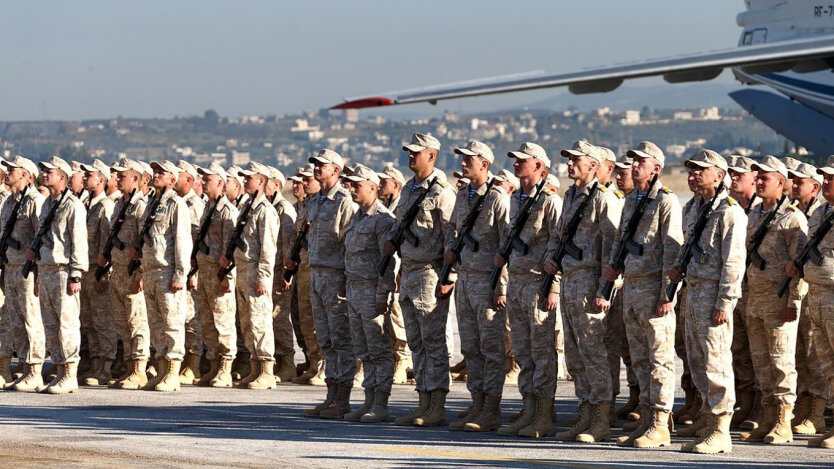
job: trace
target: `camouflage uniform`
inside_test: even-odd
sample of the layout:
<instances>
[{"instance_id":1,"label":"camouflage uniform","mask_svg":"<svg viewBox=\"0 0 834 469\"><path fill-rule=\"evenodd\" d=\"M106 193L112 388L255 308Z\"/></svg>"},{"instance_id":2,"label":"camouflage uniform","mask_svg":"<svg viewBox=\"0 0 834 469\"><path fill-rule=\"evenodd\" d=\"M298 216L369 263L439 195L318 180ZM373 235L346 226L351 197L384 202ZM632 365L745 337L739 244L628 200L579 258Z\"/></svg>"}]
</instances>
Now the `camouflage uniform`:
<instances>
[{"instance_id":1,"label":"camouflage uniform","mask_svg":"<svg viewBox=\"0 0 834 469\"><path fill-rule=\"evenodd\" d=\"M11 358L15 350L15 336L17 336L17 341L20 346L25 348L26 340L26 332L23 323L17 315L12 313L10 308L5 307L5 293L0 289L0 358ZM8 200L10 193L4 185L0 185L0 208ZM23 354L23 348L21 348L19 353Z\"/></svg>"},{"instance_id":2,"label":"camouflage uniform","mask_svg":"<svg viewBox=\"0 0 834 469\"><path fill-rule=\"evenodd\" d=\"M776 295L777 286L783 277L785 264L794 257L799 246L805 243L807 235L807 221L800 211L787 200L774 208L778 212L757 251L766 261L765 270L760 270L752 263L747 271L749 294L746 305L748 336L753 363L762 393L762 401L767 404L794 404L796 400L795 346L798 326L798 321L784 322L781 317L784 307L790 307L799 312L801 308L803 281L793 282L786 295L780 298ZM748 216L747 234L750 239L771 211L760 205L758 209L753 209Z\"/></svg>"},{"instance_id":3,"label":"camouflage uniform","mask_svg":"<svg viewBox=\"0 0 834 469\"><path fill-rule=\"evenodd\" d=\"M38 270L39 298L45 333L47 348L55 364L77 363L80 359L80 295L67 295L67 287L71 278L80 279L88 267L87 235L86 216L83 204L68 191L62 200L60 195L47 198L41 210L40 219L41 224L54 204L59 204L49 230L43 240L43 244L39 252Z\"/></svg>"},{"instance_id":4,"label":"camouflage uniform","mask_svg":"<svg viewBox=\"0 0 834 469\"><path fill-rule=\"evenodd\" d=\"M446 235L453 230L451 217L456 195L446 181L445 175L436 168L426 179L417 184L413 178L406 182L395 212L399 223L414 199L424 192L431 179L437 177L438 181L423 201L419 212L411 226L411 230L420 239L419 246L415 247L406 241L400 247L402 259L400 293L399 301L403 316L409 346L412 351L416 389L423 392L448 391L450 386L449 367L449 352L445 336L450 298L436 299L435 294L439 270L442 264Z\"/></svg>"},{"instance_id":5,"label":"camouflage uniform","mask_svg":"<svg viewBox=\"0 0 834 469\"><path fill-rule=\"evenodd\" d=\"M280 228L278 232L276 254L275 269L272 292L273 298L273 329L275 344L275 349L274 353L276 357L285 356L293 357L294 353L293 338L293 329L290 319L292 304L292 290L283 291L279 286L283 281L284 259L289 257L292 250L295 224L297 216L295 209L280 193L276 193L273 202L279 221Z\"/></svg>"},{"instance_id":6,"label":"camouflage uniform","mask_svg":"<svg viewBox=\"0 0 834 469\"><path fill-rule=\"evenodd\" d=\"M197 304L206 352L206 360L222 359L233 360L237 352L237 343L235 325L235 279L233 270L227 277L229 292L220 294L221 281L216 276L220 268L219 259L225 252L230 241L239 212L235 206L225 197L220 196L213 214L209 227L203 241L209 253L202 249L198 253L198 281L196 290ZM203 212L200 223L204 223L212 202Z\"/></svg>"},{"instance_id":7,"label":"camouflage uniform","mask_svg":"<svg viewBox=\"0 0 834 469\"><path fill-rule=\"evenodd\" d=\"M756 380L755 372L751 356L748 334L746 306L749 295L749 289L747 281L742 283L742 300L737 303L733 318L733 338L732 343L733 365L737 391L751 391L759 389ZM744 210L749 213L755 206L756 210L762 199L756 198L750 206Z\"/></svg>"},{"instance_id":8,"label":"camouflage uniform","mask_svg":"<svg viewBox=\"0 0 834 469\"><path fill-rule=\"evenodd\" d=\"M300 253L300 261L294 282L294 287L296 291L299 325L307 349L306 354L307 359L313 366L323 359L322 351L318 343L315 325L312 312L312 302L310 288L311 271L309 261L309 255L306 241ZM296 204L297 217L294 236L297 235L300 225L306 223L306 214L307 198L304 202Z\"/></svg>"},{"instance_id":9,"label":"camouflage uniform","mask_svg":"<svg viewBox=\"0 0 834 469\"><path fill-rule=\"evenodd\" d=\"M410 362L412 358L411 350L409 350L403 317L399 302L399 289L391 295L392 297L389 306L389 314L391 327L390 334L393 352L396 360L403 362ZM390 200L386 207L393 212L399 203L400 198ZM399 276L401 271L401 261L397 257L395 269L396 275Z\"/></svg>"},{"instance_id":10,"label":"camouflage uniform","mask_svg":"<svg viewBox=\"0 0 834 469\"><path fill-rule=\"evenodd\" d=\"M171 291L171 281L179 282L185 289L187 273L190 269L190 256L193 246L190 213L185 202L172 188L160 195L161 199L154 213L145 213L143 218L154 217L154 222L142 250L142 266L144 291L151 334L151 341L157 357L173 360L182 361L185 351L186 290Z\"/></svg>"},{"instance_id":11,"label":"camouflage uniform","mask_svg":"<svg viewBox=\"0 0 834 469\"><path fill-rule=\"evenodd\" d=\"M658 410L671 411L674 403L675 378L674 345L676 322L674 312L658 317L655 310L662 298L665 303L665 289L670 284L666 274L673 266L682 242L681 209L677 196L657 181L650 194L642 194L636 189L630 193L626 200L618 236L621 237L624 228L635 214L635 210L642 197L651 197L651 201L647 203L639 223L631 239L643 247L642 255L630 254L625 258L623 297L624 319L633 368L639 380L640 392L640 402Z\"/></svg>"},{"instance_id":12,"label":"camouflage uniform","mask_svg":"<svg viewBox=\"0 0 834 469\"><path fill-rule=\"evenodd\" d=\"M818 247L819 251L823 254L823 262L819 265L812 261L805 264L804 271L804 280L808 285L808 293L804 301L802 314L807 316L810 326L812 340L807 344L814 349L809 350L817 357L825 379L829 383L834 382L834 254L834 228L827 233ZM824 217L834 216L830 204L825 204L812 214L808 224L809 233L813 233L821 223ZM827 397L816 393L812 387L809 392L819 397Z\"/></svg>"},{"instance_id":13,"label":"camouflage uniform","mask_svg":"<svg viewBox=\"0 0 834 469\"><path fill-rule=\"evenodd\" d=\"M111 309L113 300L110 286L106 284L104 292L100 293L96 290L95 268L89 268L82 278L82 287L80 295L81 313L81 323L87 325L88 343L91 358L99 358L109 361L113 361L116 355L117 341L117 334ZM114 204L103 192L88 201L86 224L87 228L88 260L88 266L95 266L98 253L102 252L110 231L110 220L113 215Z\"/></svg>"},{"instance_id":14,"label":"camouflage uniform","mask_svg":"<svg viewBox=\"0 0 834 469\"><path fill-rule=\"evenodd\" d=\"M306 205L306 220L309 225L307 236L309 259L311 270L310 289L312 301L312 308L318 342L325 359L325 374L327 382L347 384L351 387L356 370L356 361L351 336L346 297L344 246L345 230L356 208L347 190L337 183L325 193L321 192L311 196Z\"/></svg>"},{"instance_id":15,"label":"camouflage uniform","mask_svg":"<svg viewBox=\"0 0 834 469\"><path fill-rule=\"evenodd\" d=\"M743 209L723 191L715 203L717 207L710 215L707 225L700 237L699 244L704 251L700 261L693 258L686 270L685 328L687 356L693 381L704 400L704 409L716 415L733 412L735 401L734 377L732 371L732 355L730 350L732 338L732 320L726 324L715 326L712 318L714 309L724 311L731 315L741 294L741 284L745 267L745 241L747 221ZM706 207L695 202L691 220L692 225ZM687 231L686 238L691 237L691 231Z\"/></svg>"},{"instance_id":16,"label":"camouflage uniform","mask_svg":"<svg viewBox=\"0 0 834 469\"><path fill-rule=\"evenodd\" d=\"M201 314L198 309L197 304L196 291L189 291L185 293L186 299L185 330L185 348L186 352L199 356L203 353L203 336L201 324ZM191 189L183 198L185 202L189 212L191 224L191 232L192 242L197 240L199 236L200 225L200 221L206 207L206 202Z\"/></svg>"},{"instance_id":17,"label":"camouflage uniform","mask_svg":"<svg viewBox=\"0 0 834 469\"><path fill-rule=\"evenodd\" d=\"M496 293L489 290L489 277L493 266L492 257L499 248L501 234L508 229L510 202L504 191L494 186L486 195L487 184L483 184L475 190L468 185L458 192L452 217L455 222L455 230L449 234L446 249L452 249L455 238L463 227L463 223L479 198L485 197L483 206L469 234L480 244L476 253L464 244L461 254L455 296L461 351L466 361L467 387L471 393L484 393L495 396L502 395L505 373L505 343L506 313L504 309L496 310L493 303L495 295L506 295L506 280L502 279Z\"/></svg>"},{"instance_id":18,"label":"camouflage uniform","mask_svg":"<svg viewBox=\"0 0 834 469\"><path fill-rule=\"evenodd\" d=\"M599 293L602 261L609 259L614 236L620 220L621 207L610 203L610 198L604 194L609 189L599 184L594 201L586 207L587 212L573 237L574 244L582 250L582 261L566 255L562 261L561 306L565 331L566 359L568 370L575 382L575 393L581 404L587 402L596 405L610 401L612 393L612 385L606 350L603 343L606 328L605 313L597 313L593 308L593 300ZM554 249L564 225L568 223L584 199L589 195L590 188L595 182L596 178L579 190L574 185L566 192L564 209L556 230L550 240L550 250Z\"/></svg>"},{"instance_id":19,"label":"camouflage uniform","mask_svg":"<svg viewBox=\"0 0 834 469\"><path fill-rule=\"evenodd\" d=\"M675 351L677 355L683 363L683 370L680 381L681 387L685 392L692 392L694 393L698 391L692 379L687 356L686 333L685 327L686 321L686 298L687 294L686 281L683 281L676 297L675 313L676 317L675 344ZM697 220L698 210L700 200L697 196L693 196L684 206L682 212L682 232L685 236L689 231Z\"/></svg>"},{"instance_id":20,"label":"camouflage uniform","mask_svg":"<svg viewBox=\"0 0 834 469\"><path fill-rule=\"evenodd\" d=\"M395 221L393 214L377 199L367 212L358 211L353 214L345 230L345 269L347 280L347 301L354 348L357 357L362 360L364 369L364 388L390 393L393 380L394 364L390 341L390 319L387 314L378 315L375 310L375 304L380 303L387 304L395 287L393 262L383 276L379 276L375 267L382 255L382 248Z\"/></svg>"}]
</instances>

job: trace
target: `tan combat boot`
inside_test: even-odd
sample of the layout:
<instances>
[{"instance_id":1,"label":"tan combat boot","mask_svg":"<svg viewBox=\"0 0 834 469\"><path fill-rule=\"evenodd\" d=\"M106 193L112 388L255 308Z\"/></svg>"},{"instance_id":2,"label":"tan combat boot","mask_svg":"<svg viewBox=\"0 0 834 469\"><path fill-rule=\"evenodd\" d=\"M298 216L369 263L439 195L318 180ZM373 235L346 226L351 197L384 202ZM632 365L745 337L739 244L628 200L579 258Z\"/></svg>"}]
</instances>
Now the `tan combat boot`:
<instances>
[{"instance_id":1,"label":"tan combat boot","mask_svg":"<svg viewBox=\"0 0 834 469\"><path fill-rule=\"evenodd\" d=\"M724 414L714 415L710 418L711 423L709 432L702 438L700 442L694 445L691 450L693 453L707 454L730 453L732 450L732 444L730 431L731 413L722 413Z\"/></svg>"},{"instance_id":2,"label":"tan combat boot","mask_svg":"<svg viewBox=\"0 0 834 469\"><path fill-rule=\"evenodd\" d=\"M387 421L389 416L388 403L390 392L379 390L377 390L374 399L373 405L370 410L361 417L360 421L364 423L378 423Z\"/></svg>"},{"instance_id":3,"label":"tan combat boot","mask_svg":"<svg viewBox=\"0 0 834 469\"><path fill-rule=\"evenodd\" d=\"M806 418L798 423L793 424L793 432L797 434L812 435L818 433L824 432L826 426L824 416L826 402L825 398L817 396L812 396L811 408Z\"/></svg>"},{"instance_id":4,"label":"tan combat boot","mask_svg":"<svg viewBox=\"0 0 834 469\"><path fill-rule=\"evenodd\" d=\"M811 410L812 396L808 392L804 392L797 396L796 404L794 409L793 418L790 425L797 425L808 417Z\"/></svg>"},{"instance_id":5,"label":"tan combat boot","mask_svg":"<svg viewBox=\"0 0 834 469\"><path fill-rule=\"evenodd\" d=\"M562 441L575 441L578 435L582 434L591 425L593 414L593 405L586 401L580 405L578 419L567 431L561 432L556 434L556 439Z\"/></svg>"},{"instance_id":6,"label":"tan combat boot","mask_svg":"<svg viewBox=\"0 0 834 469\"><path fill-rule=\"evenodd\" d=\"M553 423L552 418L553 398L536 397L536 404L534 420L527 426L519 430L517 436L537 438L551 436L553 435Z\"/></svg>"},{"instance_id":7,"label":"tan combat boot","mask_svg":"<svg viewBox=\"0 0 834 469\"><path fill-rule=\"evenodd\" d=\"M412 425L416 419L427 413L429 411L431 403L431 396L429 392L423 391L418 391L419 400L417 408L408 414L395 418L395 425L403 426L408 425Z\"/></svg>"},{"instance_id":8,"label":"tan combat boot","mask_svg":"<svg viewBox=\"0 0 834 469\"><path fill-rule=\"evenodd\" d=\"M222 388L232 387L233 383L231 372L233 360L231 359L220 359L218 369L216 375L209 382L209 387Z\"/></svg>"},{"instance_id":9,"label":"tan combat boot","mask_svg":"<svg viewBox=\"0 0 834 469\"><path fill-rule=\"evenodd\" d=\"M516 436L520 430L530 425L534 420L536 416L537 399L533 394L528 396L523 396L522 407L519 417L510 425L502 426L498 429L498 434L504 436Z\"/></svg>"},{"instance_id":10,"label":"tan combat boot","mask_svg":"<svg viewBox=\"0 0 834 469\"><path fill-rule=\"evenodd\" d=\"M304 417L317 418L320 416L321 411L325 410L330 407L333 402L335 398L336 392L336 383L327 383L327 394L325 400L321 403L310 409L304 410Z\"/></svg>"},{"instance_id":11,"label":"tan combat boot","mask_svg":"<svg viewBox=\"0 0 834 469\"><path fill-rule=\"evenodd\" d=\"M475 392L471 394L472 401L472 405L470 406L461 420L456 420L449 424L449 430L454 431L462 431L467 423L475 421L481 413L484 407L485 395L483 392Z\"/></svg>"},{"instance_id":12,"label":"tan combat boot","mask_svg":"<svg viewBox=\"0 0 834 469\"><path fill-rule=\"evenodd\" d=\"M513 385L518 383L518 378L521 370L516 360L512 357L507 357L508 365L505 377L505 384Z\"/></svg>"},{"instance_id":13,"label":"tan combat boot","mask_svg":"<svg viewBox=\"0 0 834 469\"><path fill-rule=\"evenodd\" d=\"M764 443L773 444L781 444L788 443L793 441L793 433L791 423L792 414L794 406L781 403L778 407L776 423L762 440Z\"/></svg>"},{"instance_id":14,"label":"tan combat boot","mask_svg":"<svg viewBox=\"0 0 834 469\"><path fill-rule=\"evenodd\" d=\"M275 372L277 382L284 383L290 383L296 376L296 369L293 356L291 355L282 355L276 363L277 368Z\"/></svg>"},{"instance_id":15,"label":"tan combat boot","mask_svg":"<svg viewBox=\"0 0 834 469\"><path fill-rule=\"evenodd\" d=\"M639 404L639 397L640 391L638 386L629 386L629 398L626 404L622 407L616 410L616 416L618 420L626 419L630 413L634 412Z\"/></svg>"},{"instance_id":16,"label":"tan combat boot","mask_svg":"<svg viewBox=\"0 0 834 469\"><path fill-rule=\"evenodd\" d=\"M774 404L768 404L764 406L762 423L753 430L749 432L742 433L738 436L740 441L763 441L764 437L771 431L776 424L778 410L778 406Z\"/></svg>"},{"instance_id":17,"label":"tan combat boot","mask_svg":"<svg viewBox=\"0 0 834 469\"><path fill-rule=\"evenodd\" d=\"M501 423L501 415L500 404L502 395L492 395L488 394L485 398L483 408L479 415L476 419L465 424L464 430L474 432L485 432L495 430L499 428Z\"/></svg>"},{"instance_id":18,"label":"tan combat boot","mask_svg":"<svg viewBox=\"0 0 834 469\"><path fill-rule=\"evenodd\" d=\"M93 368L88 376L84 381L85 386L96 386L108 384L112 377L110 370L112 365L112 361L107 359L99 359L98 366Z\"/></svg>"},{"instance_id":19,"label":"tan combat boot","mask_svg":"<svg viewBox=\"0 0 834 469\"><path fill-rule=\"evenodd\" d=\"M395 356L394 372L393 377L393 384L398 385L403 385L408 383L407 370L407 362Z\"/></svg>"},{"instance_id":20,"label":"tan combat boot","mask_svg":"<svg viewBox=\"0 0 834 469\"><path fill-rule=\"evenodd\" d=\"M449 391L443 390L435 390L430 393L430 406L428 412L414 419L413 426L430 427L445 425L447 424L445 406L446 396Z\"/></svg>"},{"instance_id":21,"label":"tan combat boot","mask_svg":"<svg viewBox=\"0 0 834 469\"><path fill-rule=\"evenodd\" d=\"M755 392L752 390L746 390L738 392L736 404L737 409L733 414L731 422L731 427L737 427L743 423L750 416L752 412L755 400Z\"/></svg>"},{"instance_id":22,"label":"tan combat boot","mask_svg":"<svg viewBox=\"0 0 834 469\"><path fill-rule=\"evenodd\" d=\"M0 388L4 389L8 388L12 386L14 381L11 370L11 357L4 357L0 359Z\"/></svg>"},{"instance_id":23,"label":"tan combat boot","mask_svg":"<svg viewBox=\"0 0 834 469\"><path fill-rule=\"evenodd\" d=\"M60 365L63 371L59 374L60 378L54 383L52 383L47 387L45 391L50 394L61 394L76 393L78 390L78 384L77 375L78 363L76 362Z\"/></svg>"},{"instance_id":24,"label":"tan combat boot","mask_svg":"<svg viewBox=\"0 0 834 469\"><path fill-rule=\"evenodd\" d=\"M371 410L376 396L376 392L375 388L365 388L364 391L365 399L362 405L355 410L344 414L343 419L347 421L360 421L362 417Z\"/></svg>"},{"instance_id":25,"label":"tan combat boot","mask_svg":"<svg viewBox=\"0 0 834 469\"><path fill-rule=\"evenodd\" d=\"M712 413L708 411L702 411L699 417L690 425L684 428L680 428L676 431L676 435L682 437L694 437L701 436L709 431L709 427L711 424Z\"/></svg>"},{"instance_id":26,"label":"tan combat boot","mask_svg":"<svg viewBox=\"0 0 834 469\"><path fill-rule=\"evenodd\" d=\"M102 365L102 359L97 357L93 357L90 361L89 367L83 372L79 378L81 382L86 384L86 380L97 375Z\"/></svg>"},{"instance_id":27,"label":"tan combat boot","mask_svg":"<svg viewBox=\"0 0 834 469\"><path fill-rule=\"evenodd\" d=\"M673 411L672 418L675 422L679 422L680 417L689 414L694 403L696 391L691 389L684 390L685 394L684 406L676 411Z\"/></svg>"},{"instance_id":28,"label":"tan combat boot","mask_svg":"<svg viewBox=\"0 0 834 469\"><path fill-rule=\"evenodd\" d=\"M670 445L671 441L671 437L669 429L669 425L670 413L666 411L656 409L652 409L652 415L651 424L643 435L634 440L633 446L637 448L656 448Z\"/></svg>"},{"instance_id":29,"label":"tan combat boot","mask_svg":"<svg viewBox=\"0 0 834 469\"><path fill-rule=\"evenodd\" d=\"M260 362L256 360L250 360L250 373L234 384L234 387L239 387L246 388L248 384L258 378L260 371L259 366Z\"/></svg>"},{"instance_id":30,"label":"tan combat boot","mask_svg":"<svg viewBox=\"0 0 834 469\"><path fill-rule=\"evenodd\" d=\"M764 405L761 400L761 394L757 390L754 394L754 398L753 407L747 419L740 424L739 427L746 430L754 430L764 422Z\"/></svg>"},{"instance_id":31,"label":"tan combat boot","mask_svg":"<svg viewBox=\"0 0 834 469\"><path fill-rule=\"evenodd\" d=\"M822 435L817 437L813 437L808 440L808 447L817 447L829 449L834 449L834 425L832 428Z\"/></svg>"},{"instance_id":32,"label":"tan combat boot","mask_svg":"<svg viewBox=\"0 0 834 469\"><path fill-rule=\"evenodd\" d=\"M352 382L346 383L338 383L336 386L336 390L333 401L329 407L321 411L319 415L320 418L329 419L340 419L351 410L350 403L350 395L352 388Z\"/></svg>"},{"instance_id":33,"label":"tan combat boot","mask_svg":"<svg viewBox=\"0 0 834 469\"><path fill-rule=\"evenodd\" d=\"M116 383L114 387L119 389L134 390L144 389L144 388L148 383L148 378L146 368L149 360L132 360L128 362L129 365L128 370L129 374L122 380Z\"/></svg>"},{"instance_id":34,"label":"tan combat boot","mask_svg":"<svg viewBox=\"0 0 834 469\"><path fill-rule=\"evenodd\" d=\"M593 406L593 414L591 423L588 428L576 437L576 441L588 443L592 443L605 441L610 438L610 425L608 421L608 415L610 408L610 401L604 401L599 404Z\"/></svg>"},{"instance_id":35,"label":"tan combat boot","mask_svg":"<svg viewBox=\"0 0 834 469\"><path fill-rule=\"evenodd\" d=\"M307 369L303 373L298 376L291 379L291 382L295 384L310 384L310 379L318 373L319 369L323 369L323 361L311 361Z\"/></svg>"},{"instance_id":36,"label":"tan combat boot","mask_svg":"<svg viewBox=\"0 0 834 469\"><path fill-rule=\"evenodd\" d=\"M196 384L200 380L201 376L199 364L200 364L200 356L192 353L186 353L186 354L182 363L182 368L179 374L179 384L190 385Z\"/></svg>"},{"instance_id":37,"label":"tan combat boot","mask_svg":"<svg viewBox=\"0 0 834 469\"><path fill-rule=\"evenodd\" d=\"M40 392L44 387L42 372L42 364L27 364L25 374L14 383L13 390L21 392Z\"/></svg>"},{"instance_id":38,"label":"tan combat boot","mask_svg":"<svg viewBox=\"0 0 834 469\"><path fill-rule=\"evenodd\" d=\"M634 446L634 442L645 434L653 424L652 411L647 405L638 405L637 409L640 413L640 418L637 420L638 424L631 432L628 436L622 436L617 439L617 445L623 447L630 447Z\"/></svg>"},{"instance_id":39,"label":"tan combat boot","mask_svg":"<svg viewBox=\"0 0 834 469\"><path fill-rule=\"evenodd\" d=\"M691 425L695 423L700 417L702 413L702 408L704 403L701 395L696 390L692 405L689 410L687 414L681 414L675 421L676 423L684 425Z\"/></svg>"},{"instance_id":40,"label":"tan combat boot","mask_svg":"<svg viewBox=\"0 0 834 469\"><path fill-rule=\"evenodd\" d=\"M65 373L65 369L63 365L56 365L54 362L51 367L51 371L50 375L52 378L46 385L43 391L44 393L48 387L55 385L62 379Z\"/></svg>"},{"instance_id":41,"label":"tan combat boot","mask_svg":"<svg viewBox=\"0 0 834 469\"><path fill-rule=\"evenodd\" d=\"M217 358L209 361L210 365L210 369L206 374L202 374L200 378L196 384L198 386L210 386L211 381L216 377L220 367L220 360L221 359Z\"/></svg>"},{"instance_id":42,"label":"tan combat boot","mask_svg":"<svg viewBox=\"0 0 834 469\"><path fill-rule=\"evenodd\" d=\"M644 421L651 418L651 410L647 404L641 403L637 405L636 412L639 417L635 420L631 420L623 424L622 429L624 431L632 432L639 428L647 429L651 422Z\"/></svg>"},{"instance_id":43,"label":"tan combat boot","mask_svg":"<svg viewBox=\"0 0 834 469\"><path fill-rule=\"evenodd\" d=\"M160 383L163 379L167 373L169 368L169 361L165 358L161 357L157 357L156 361L157 363L156 369L156 373L154 377L148 379L147 383L140 389L152 391L155 390L156 385Z\"/></svg>"},{"instance_id":44,"label":"tan combat boot","mask_svg":"<svg viewBox=\"0 0 834 469\"><path fill-rule=\"evenodd\" d=\"M180 390L180 373L182 364L182 360L166 360L167 364L166 368L166 372L160 381L154 386L153 390L161 392L175 392Z\"/></svg>"},{"instance_id":45,"label":"tan combat boot","mask_svg":"<svg viewBox=\"0 0 834 469\"><path fill-rule=\"evenodd\" d=\"M276 384L276 380L273 373L275 362L270 360L266 360L264 361L259 361L257 367L253 368L258 370L259 372L255 379L246 384L246 389L259 390L275 389Z\"/></svg>"}]
</instances>

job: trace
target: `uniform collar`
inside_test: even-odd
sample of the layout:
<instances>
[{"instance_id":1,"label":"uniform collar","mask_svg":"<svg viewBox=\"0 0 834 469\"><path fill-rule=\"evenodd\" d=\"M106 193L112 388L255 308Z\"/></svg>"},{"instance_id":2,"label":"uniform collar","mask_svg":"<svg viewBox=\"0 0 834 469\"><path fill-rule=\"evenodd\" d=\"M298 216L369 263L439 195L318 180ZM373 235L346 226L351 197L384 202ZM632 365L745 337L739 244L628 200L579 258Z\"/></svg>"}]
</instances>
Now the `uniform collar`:
<instances>
[{"instance_id":1,"label":"uniform collar","mask_svg":"<svg viewBox=\"0 0 834 469\"><path fill-rule=\"evenodd\" d=\"M104 199L107 198L105 191L102 191L100 194L94 197L90 196L89 202L89 206L91 207L95 205Z\"/></svg>"},{"instance_id":2,"label":"uniform collar","mask_svg":"<svg viewBox=\"0 0 834 469\"><path fill-rule=\"evenodd\" d=\"M341 187L339 183L337 181L337 183L333 185L334 186L330 188L327 193L324 193L320 191L316 196L320 198L323 195L326 199L334 200L337 193L341 192Z\"/></svg>"}]
</instances>

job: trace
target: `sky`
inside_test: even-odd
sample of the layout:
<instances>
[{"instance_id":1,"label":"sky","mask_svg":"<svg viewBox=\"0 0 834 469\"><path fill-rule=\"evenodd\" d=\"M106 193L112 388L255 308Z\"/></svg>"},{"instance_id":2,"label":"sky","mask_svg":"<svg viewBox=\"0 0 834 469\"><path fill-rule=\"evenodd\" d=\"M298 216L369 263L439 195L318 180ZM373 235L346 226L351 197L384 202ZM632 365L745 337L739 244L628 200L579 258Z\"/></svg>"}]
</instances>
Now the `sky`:
<instances>
[{"instance_id":1,"label":"sky","mask_svg":"<svg viewBox=\"0 0 834 469\"><path fill-rule=\"evenodd\" d=\"M288 114L336 105L343 98L537 70L555 73L622 62L734 47L740 35L735 16L745 8L742 0L486 0L420 1L360 0L302 1L260 0L94 1L52 2L36 1L4 2L0 9L0 32L4 41L0 57L0 120L74 120L117 117L165 117L199 115L210 108L225 116ZM452 101L445 107L464 112L541 100L560 92L549 90ZM638 86L655 86L663 82L658 79L637 80ZM733 82L727 71L716 82ZM414 105L414 111L429 110L429 104Z\"/></svg>"}]
</instances>

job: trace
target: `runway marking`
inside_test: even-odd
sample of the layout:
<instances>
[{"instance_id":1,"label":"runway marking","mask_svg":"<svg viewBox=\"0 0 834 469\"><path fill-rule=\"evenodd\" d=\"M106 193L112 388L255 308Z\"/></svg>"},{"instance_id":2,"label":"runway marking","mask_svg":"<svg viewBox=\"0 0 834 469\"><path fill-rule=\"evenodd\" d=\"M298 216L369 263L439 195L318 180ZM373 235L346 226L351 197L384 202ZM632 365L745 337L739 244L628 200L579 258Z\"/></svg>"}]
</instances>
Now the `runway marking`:
<instances>
[{"instance_id":1,"label":"runway marking","mask_svg":"<svg viewBox=\"0 0 834 469\"><path fill-rule=\"evenodd\" d=\"M591 464L573 463L533 459L513 458L480 454L436 450L386 446L370 447L370 449L380 451L396 452L430 456L441 456L472 460L491 461L509 462L514 463L543 465L576 469L598 469L610 467L610 466Z\"/></svg>"}]
</instances>

